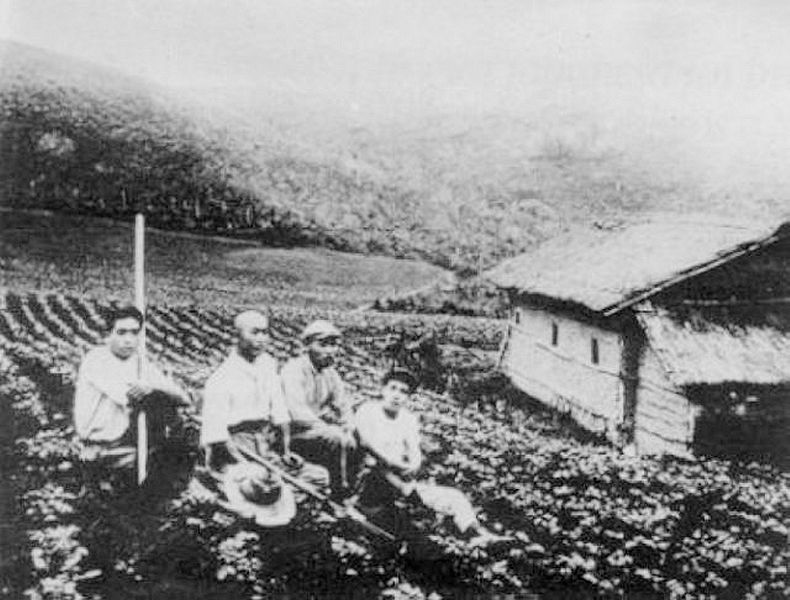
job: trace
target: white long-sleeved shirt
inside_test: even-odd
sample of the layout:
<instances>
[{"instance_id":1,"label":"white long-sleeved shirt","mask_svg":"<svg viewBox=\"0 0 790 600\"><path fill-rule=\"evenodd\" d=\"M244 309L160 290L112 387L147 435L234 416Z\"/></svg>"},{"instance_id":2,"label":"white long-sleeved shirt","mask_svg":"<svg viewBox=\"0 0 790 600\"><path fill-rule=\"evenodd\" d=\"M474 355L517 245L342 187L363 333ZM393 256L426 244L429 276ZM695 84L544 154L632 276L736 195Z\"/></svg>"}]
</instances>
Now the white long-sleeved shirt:
<instances>
[{"instance_id":1,"label":"white long-sleeved shirt","mask_svg":"<svg viewBox=\"0 0 790 600\"><path fill-rule=\"evenodd\" d=\"M76 433L82 440L101 442L115 441L122 437L129 427L131 411L126 393L132 385L140 381L138 374L138 358L136 354L127 359L118 358L106 345L94 348L86 354L80 366L77 379L74 402L74 421ZM181 398L185 396L175 383L166 377L150 362L146 364L144 382L153 388Z\"/></svg>"},{"instance_id":2,"label":"white long-sleeved shirt","mask_svg":"<svg viewBox=\"0 0 790 600\"><path fill-rule=\"evenodd\" d=\"M394 418L384 411L383 404L377 401L368 401L356 411L355 421L362 446L367 448L391 465L401 468L407 473L414 473L422 464L422 454L420 446L420 426L418 416L402 407ZM405 484L403 490L405 494L409 488L416 491L425 505L440 513L451 516L459 530L463 532L477 522L475 512L470 502L460 490L423 481Z\"/></svg>"},{"instance_id":3,"label":"white long-sleeved shirt","mask_svg":"<svg viewBox=\"0 0 790 600\"><path fill-rule=\"evenodd\" d=\"M375 454L391 464L408 472L416 471L422 463L422 454L420 446L420 426L418 417L412 412L404 408L400 409L395 417L388 415L380 401L368 401L359 407L355 415L355 424L362 446L368 448Z\"/></svg>"},{"instance_id":4,"label":"white long-sleeved shirt","mask_svg":"<svg viewBox=\"0 0 790 600\"><path fill-rule=\"evenodd\" d=\"M203 399L201 438L201 445L207 445L226 441L230 438L228 428L245 422L265 420L277 425L282 425L289 421L288 411L282 394L282 388L277 371L277 361L271 356L263 352L252 364L244 358L234 349L225 360L206 382Z\"/></svg>"}]
</instances>

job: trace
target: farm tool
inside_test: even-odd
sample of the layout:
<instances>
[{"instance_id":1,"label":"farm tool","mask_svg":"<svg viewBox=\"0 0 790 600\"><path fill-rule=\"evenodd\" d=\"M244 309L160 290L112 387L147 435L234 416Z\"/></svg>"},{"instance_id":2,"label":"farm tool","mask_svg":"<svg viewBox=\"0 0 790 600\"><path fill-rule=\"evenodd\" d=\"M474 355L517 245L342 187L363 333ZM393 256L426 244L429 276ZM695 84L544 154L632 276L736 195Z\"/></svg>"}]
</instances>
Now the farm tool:
<instances>
[{"instance_id":1,"label":"farm tool","mask_svg":"<svg viewBox=\"0 0 790 600\"><path fill-rule=\"evenodd\" d=\"M329 508L336 517L349 519L376 536L391 542L396 541L396 536L369 521L359 510L353 507L343 505L330 499L312 486L278 467L271 462L242 448L238 448L239 452L246 458L265 467L280 476L286 482L317 500L323 505Z\"/></svg>"}]
</instances>

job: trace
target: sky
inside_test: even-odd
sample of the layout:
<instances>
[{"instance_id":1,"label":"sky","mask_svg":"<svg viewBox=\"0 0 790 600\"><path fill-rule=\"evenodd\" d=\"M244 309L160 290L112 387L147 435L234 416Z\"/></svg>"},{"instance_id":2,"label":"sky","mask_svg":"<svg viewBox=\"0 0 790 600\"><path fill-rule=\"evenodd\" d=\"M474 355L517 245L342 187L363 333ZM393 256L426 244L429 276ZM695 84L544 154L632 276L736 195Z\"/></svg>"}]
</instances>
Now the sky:
<instances>
[{"instance_id":1,"label":"sky","mask_svg":"<svg viewBox=\"0 0 790 600\"><path fill-rule=\"evenodd\" d=\"M0 0L0 36L100 63L191 93L211 96L221 89L223 98L244 103L277 99L298 106L328 107L371 117L490 113L529 115L588 113L625 146L654 144L673 149L679 167L704 170L710 178L732 176L734 164L745 179L776 172L790 161L790 3L778 0L661 2L604 0L389 0Z\"/></svg>"}]
</instances>

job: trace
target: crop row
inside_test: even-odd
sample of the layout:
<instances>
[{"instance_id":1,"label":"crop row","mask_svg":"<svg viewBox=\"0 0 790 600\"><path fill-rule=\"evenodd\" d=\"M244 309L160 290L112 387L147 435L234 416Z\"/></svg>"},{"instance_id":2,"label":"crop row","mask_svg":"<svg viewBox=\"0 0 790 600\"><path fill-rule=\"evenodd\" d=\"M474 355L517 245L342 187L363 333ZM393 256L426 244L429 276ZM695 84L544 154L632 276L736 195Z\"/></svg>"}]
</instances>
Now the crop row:
<instances>
[{"instance_id":1,"label":"crop row","mask_svg":"<svg viewBox=\"0 0 790 600\"><path fill-rule=\"evenodd\" d=\"M142 512L135 502L111 502L82 486L70 420L61 407L74 391L70 374L41 375L34 351L25 351L8 343L0 353L0 400L14 410L14 473L21 515L16 519L18 540L3 540L18 551L10 568L6 592L36 600L78 600L111 591L155 597L169 597L168 584L190 585L189 597L226 595L257 598L275 592L316 590L338 576L338 585L368 585L372 597L426 598L419 586L410 583L395 554L372 556L370 549L352 541L355 532L339 524L314 525L319 507L308 502L298 523L290 531L264 538L244 522L221 512L193 486L174 486L175 498L152 512L150 503ZM183 583L184 570L192 581ZM311 579L302 575L309 570Z\"/></svg>"},{"instance_id":2,"label":"crop row","mask_svg":"<svg viewBox=\"0 0 790 600\"><path fill-rule=\"evenodd\" d=\"M123 528L120 537L137 541L122 543L112 534L110 544L102 543L98 531L130 520L94 498L76 497L78 479L72 471L74 461L60 456L73 452L72 433L67 424L76 365L81 352L99 338L105 307L96 303L55 296L7 297L6 310L0 313L0 348L16 365L26 372L25 381L34 386L27 374L50 391L41 399L34 393L41 417L17 443L25 462L33 460L48 465L40 473L58 472L60 480L69 479L68 488L31 485L21 504L32 511L42 498L65 500L49 517L58 533L69 536L55 545L64 552L77 552L46 564L79 564L96 546L114 547L114 556L89 563L90 582L77 571L59 571L52 577L37 572L35 564L42 564L39 550L30 558L36 587L41 597L80 597L80 589L104 585L131 585L136 577L148 582L160 575L161 562L151 559L176 542L161 544L156 539L144 553L146 533ZM311 508L296 532L311 543L309 556L289 556L288 566L279 563L272 556L283 552L273 540L263 540L231 519L223 518L191 488L184 489L160 515L156 531L179 532L176 545L200 550L188 560L202 562L201 572L223 582L229 594L239 585L252 594L286 589L296 581L300 589L319 588L335 577L335 588L363 586L387 598L424 597L420 585L437 588L436 573L413 568L392 549L371 553L370 548L352 541L360 533L340 524L315 526L316 507ZM210 312L156 309L151 311L149 345L158 361L189 387L195 397L209 369L221 356L202 352L191 365L175 359L174 342L192 349L227 343L228 317L220 311ZM433 559L433 565L443 564L437 575L441 579L451 574L454 582L469 585L490 580L478 576L491 561L478 552L474 561L451 535L439 535L430 544L442 559ZM295 351L296 326L276 322L271 352L283 358ZM103 525L92 524L88 533L68 516L77 513L97 516ZM31 543L46 553L49 542L37 534ZM312 582L298 576L308 567L298 561L311 560ZM366 353L358 349L350 354L360 363ZM370 395L373 385L359 387L361 395ZM179 341L168 328L176 326L182 337ZM59 417L56 425L47 414L53 412ZM371 371L357 370L370 380ZM269 578L261 583L262 572Z\"/></svg>"},{"instance_id":3,"label":"crop row","mask_svg":"<svg viewBox=\"0 0 790 600\"><path fill-rule=\"evenodd\" d=\"M590 595L666 597L781 597L787 593L788 529L790 522L790 475L767 466L712 460L689 461L625 456L608 446L583 442L565 433L492 375L490 387L480 389L476 402L461 404L449 397L424 390L415 395L412 407L422 415L429 463L425 475L465 490L482 509L481 519L521 540L538 542L549 551L538 561L516 549L504 557L471 554L457 547L447 532L435 537L450 575L469 586L497 586L504 591L526 587L586 590ZM6 299L7 310L0 313L0 341L19 364L36 365L41 376L73 377L75 359L83 348L99 338L105 305L62 297L15 297ZM187 385L197 400L203 380L231 341L228 309L154 308L150 311L149 348L160 362ZM375 393L376 379L388 362L393 332L374 318L354 314L357 324L350 324L340 368L362 401ZM198 537L210 530L215 556L226 556L233 546L249 562L262 543L239 530L233 543L219 529L205 524L212 520L188 495L180 499ZM390 576L401 577L403 565L396 560L384 561L355 552L337 535L351 578L374 577L379 590ZM273 320L272 353L281 360L297 351L295 337L308 315L280 314ZM240 573L251 584L256 567L227 560L222 574ZM443 591L443 584L417 569L407 579Z\"/></svg>"}]
</instances>

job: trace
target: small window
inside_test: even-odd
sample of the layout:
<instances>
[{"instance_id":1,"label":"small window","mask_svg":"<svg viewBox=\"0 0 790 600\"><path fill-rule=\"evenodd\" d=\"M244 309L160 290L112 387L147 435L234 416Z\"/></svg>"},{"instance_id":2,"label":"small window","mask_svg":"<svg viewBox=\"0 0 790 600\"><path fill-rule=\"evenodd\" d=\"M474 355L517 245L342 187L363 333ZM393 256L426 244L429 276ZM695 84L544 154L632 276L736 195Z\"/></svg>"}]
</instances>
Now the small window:
<instances>
[{"instance_id":1,"label":"small window","mask_svg":"<svg viewBox=\"0 0 790 600\"><path fill-rule=\"evenodd\" d=\"M558 344L558 339L559 335L558 326L556 323L552 322L552 329L551 342L553 346L557 346Z\"/></svg>"},{"instance_id":2,"label":"small window","mask_svg":"<svg viewBox=\"0 0 790 600\"><path fill-rule=\"evenodd\" d=\"M591 340L591 360L593 364L599 364L599 346L598 341L594 336Z\"/></svg>"}]
</instances>

